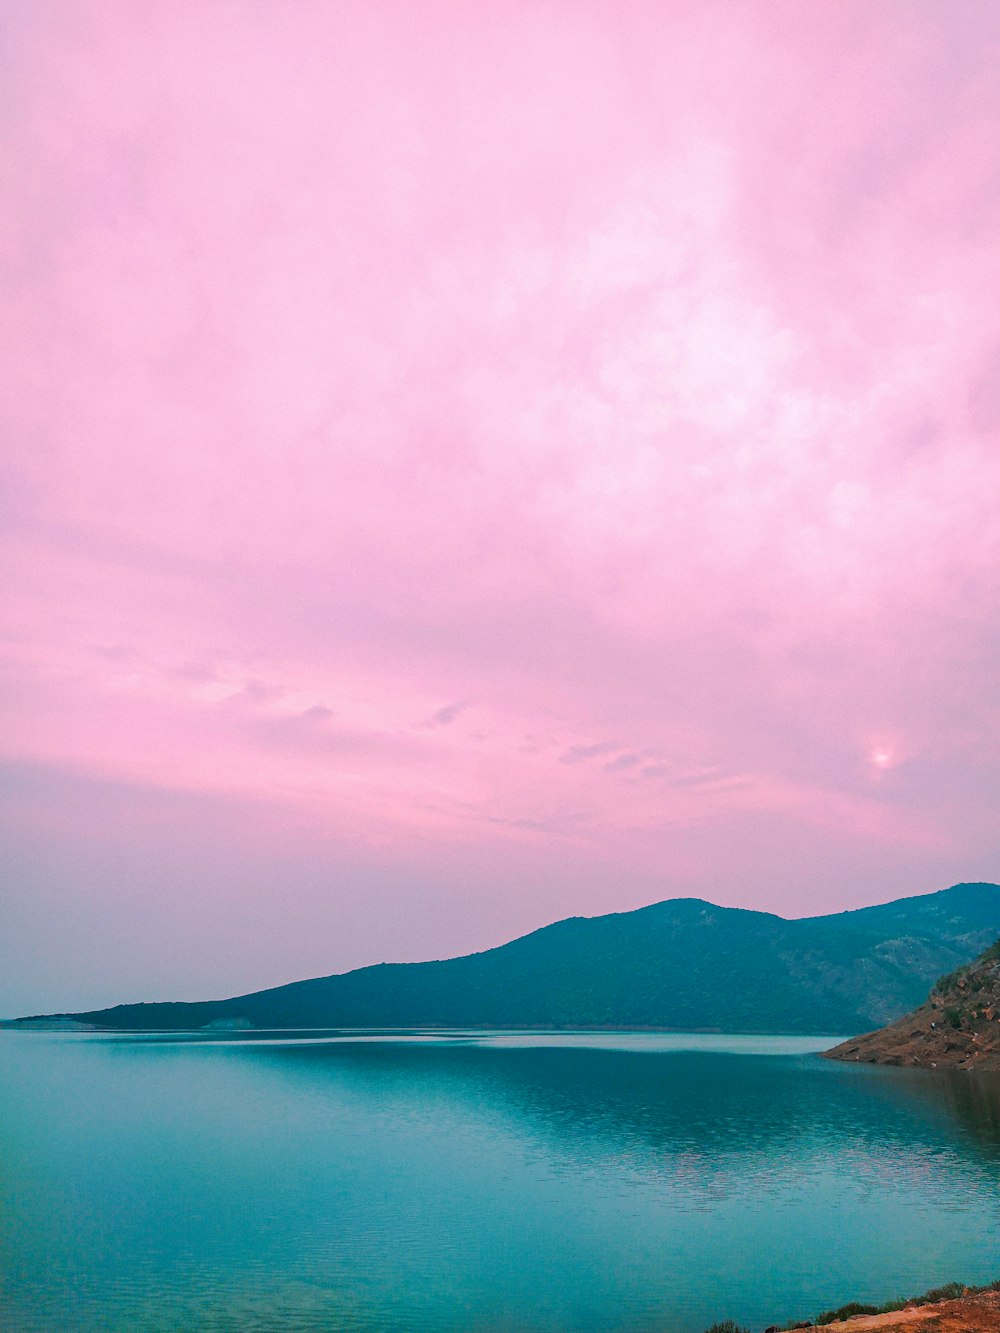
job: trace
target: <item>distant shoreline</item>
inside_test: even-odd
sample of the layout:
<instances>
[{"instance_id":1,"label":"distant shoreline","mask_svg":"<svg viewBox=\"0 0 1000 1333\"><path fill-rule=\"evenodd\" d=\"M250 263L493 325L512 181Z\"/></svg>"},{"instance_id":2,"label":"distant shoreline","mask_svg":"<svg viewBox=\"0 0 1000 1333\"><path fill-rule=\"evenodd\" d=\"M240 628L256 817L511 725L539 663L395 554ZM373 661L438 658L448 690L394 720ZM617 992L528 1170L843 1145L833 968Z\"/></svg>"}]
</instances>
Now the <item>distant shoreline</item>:
<instances>
[{"instance_id":1,"label":"distant shoreline","mask_svg":"<svg viewBox=\"0 0 1000 1333\"><path fill-rule=\"evenodd\" d=\"M0 1030L85 1032L103 1033L168 1034L191 1033L213 1035L283 1033L408 1034L413 1033L443 1034L464 1032L489 1033L627 1034L636 1033L682 1036L707 1036L815 1040L836 1043L846 1040L842 1034L765 1030L735 1030L717 1027L704 1028L645 1025L524 1025L470 1024L395 1026L262 1026L258 1027L247 1023L212 1023L201 1026L153 1027L142 1028L124 1025L101 1025L53 1016L51 1017L0 1019Z\"/></svg>"}]
</instances>

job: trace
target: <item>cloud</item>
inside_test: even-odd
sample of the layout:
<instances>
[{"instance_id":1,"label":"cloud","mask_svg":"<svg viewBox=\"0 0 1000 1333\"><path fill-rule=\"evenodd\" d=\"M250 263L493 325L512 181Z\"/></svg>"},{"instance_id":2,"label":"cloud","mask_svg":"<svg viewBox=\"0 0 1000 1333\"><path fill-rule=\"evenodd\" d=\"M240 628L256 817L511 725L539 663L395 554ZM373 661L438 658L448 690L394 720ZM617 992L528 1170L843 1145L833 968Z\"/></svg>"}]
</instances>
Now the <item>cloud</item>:
<instances>
[{"instance_id":1,"label":"cloud","mask_svg":"<svg viewBox=\"0 0 1000 1333\"><path fill-rule=\"evenodd\" d=\"M256 799L389 858L400 885L452 857L472 902L483 871L532 843L532 887L469 907L492 923L572 908L581 866L603 869L607 907L628 890L713 875L755 900L802 872L811 883L884 882L887 861L905 890L923 836L980 877L1000 873L991 797L1000 776L997 399L992 387L1000 337L1000 196L992 156L1000 121L1000 10L849 1L823 8L750 0L719 6L303 6L280 16L266 5L118 7L54 2L21 7L8 32L9 93L0 137L10 169L0 256L5 311L0 606L0 757L219 799ZM908 758L873 781L866 755L881 734ZM475 699L475 733L454 722ZM819 828L830 855L814 876Z\"/></svg>"},{"instance_id":2,"label":"cloud","mask_svg":"<svg viewBox=\"0 0 1000 1333\"><path fill-rule=\"evenodd\" d=\"M468 706L463 700L437 709L423 725L430 728L436 728L450 725L460 713L464 711Z\"/></svg>"},{"instance_id":3,"label":"cloud","mask_svg":"<svg viewBox=\"0 0 1000 1333\"><path fill-rule=\"evenodd\" d=\"M642 755L635 752L624 752L602 766L605 772L618 772L630 769L642 763Z\"/></svg>"},{"instance_id":4,"label":"cloud","mask_svg":"<svg viewBox=\"0 0 1000 1333\"><path fill-rule=\"evenodd\" d=\"M606 754L616 749L615 743L607 742L597 742L599 743L573 745L566 749L559 757L559 761L564 764L578 764Z\"/></svg>"}]
</instances>

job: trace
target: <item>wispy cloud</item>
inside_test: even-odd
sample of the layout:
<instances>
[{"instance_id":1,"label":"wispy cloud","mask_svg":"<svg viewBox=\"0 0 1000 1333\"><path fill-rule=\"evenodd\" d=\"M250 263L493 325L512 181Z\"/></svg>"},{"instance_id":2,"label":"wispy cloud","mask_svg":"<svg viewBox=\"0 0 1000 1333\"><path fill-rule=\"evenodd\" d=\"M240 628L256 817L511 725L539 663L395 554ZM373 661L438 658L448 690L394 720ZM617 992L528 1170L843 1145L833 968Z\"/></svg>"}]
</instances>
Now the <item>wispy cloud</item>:
<instances>
[{"instance_id":1,"label":"wispy cloud","mask_svg":"<svg viewBox=\"0 0 1000 1333\"><path fill-rule=\"evenodd\" d=\"M436 728L448 726L469 706L463 700L442 707L435 711L423 725L429 728Z\"/></svg>"},{"instance_id":2,"label":"wispy cloud","mask_svg":"<svg viewBox=\"0 0 1000 1333\"><path fill-rule=\"evenodd\" d=\"M603 765L604 771L609 772L619 772L631 769L643 762L643 756L636 752L623 752Z\"/></svg>"},{"instance_id":3,"label":"wispy cloud","mask_svg":"<svg viewBox=\"0 0 1000 1333\"><path fill-rule=\"evenodd\" d=\"M578 744L568 747L559 757L560 762L564 764L578 764L607 754L618 748L613 742L598 742L587 744Z\"/></svg>"}]
</instances>

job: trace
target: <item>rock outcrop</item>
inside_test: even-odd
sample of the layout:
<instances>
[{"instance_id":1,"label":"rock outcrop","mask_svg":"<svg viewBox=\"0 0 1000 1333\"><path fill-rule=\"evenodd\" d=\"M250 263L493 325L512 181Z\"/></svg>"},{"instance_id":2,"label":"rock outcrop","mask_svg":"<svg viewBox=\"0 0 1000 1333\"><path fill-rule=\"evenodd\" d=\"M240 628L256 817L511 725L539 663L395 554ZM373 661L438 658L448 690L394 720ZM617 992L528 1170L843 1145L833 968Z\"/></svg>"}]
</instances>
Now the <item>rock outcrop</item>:
<instances>
[{"instance_id":1,"label":"rock outcrop","mask_svg":"<svg viewBox=\"0 0 1000 1333\"><path fill-rule=\"evenodd\" d=\"M850 1040L824 1053L830 1059L904 1066L1000 1071L1000 940L971 963L939 979L925 1004L910 1014L881 1029Z\"/></svg>"}]
</instances>

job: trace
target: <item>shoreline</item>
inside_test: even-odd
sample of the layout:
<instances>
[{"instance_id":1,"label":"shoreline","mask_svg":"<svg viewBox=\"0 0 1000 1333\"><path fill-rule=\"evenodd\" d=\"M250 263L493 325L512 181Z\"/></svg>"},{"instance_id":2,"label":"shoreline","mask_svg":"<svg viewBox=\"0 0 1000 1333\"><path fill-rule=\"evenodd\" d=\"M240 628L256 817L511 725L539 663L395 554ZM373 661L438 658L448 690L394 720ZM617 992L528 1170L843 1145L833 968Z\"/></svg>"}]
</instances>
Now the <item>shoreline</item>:
<instances>
[{"instance_id":1,"label":"shoreline","mask_svg":"<svg viewBox=\"0 0 1000 1333\"><path fill-rule=\"evenodd\" d=\"M787 1333L791 1330L829 1328L846 1333L866 1333L869 1329L884 1333L952 1333L1000 1333L1000 1279L984 1286L968 1286L958 1283L948 1283L905 1300L889 1301L880 1306L855 1302L816 1315L813 1319L770 1325L762 1333ZM711 1325L704 1333L751 1333L733 1320L724 1320Z\"/></svg>"}]
</instances>

